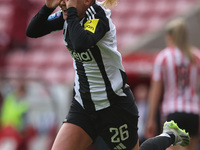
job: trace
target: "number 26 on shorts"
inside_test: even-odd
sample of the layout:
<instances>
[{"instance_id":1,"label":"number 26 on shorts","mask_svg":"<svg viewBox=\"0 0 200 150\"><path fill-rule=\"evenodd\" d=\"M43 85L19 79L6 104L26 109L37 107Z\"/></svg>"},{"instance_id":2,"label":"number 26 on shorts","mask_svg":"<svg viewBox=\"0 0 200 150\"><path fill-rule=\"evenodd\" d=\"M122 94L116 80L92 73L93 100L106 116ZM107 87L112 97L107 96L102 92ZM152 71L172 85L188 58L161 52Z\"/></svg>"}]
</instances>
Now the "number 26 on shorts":
<instances>
[{"instance_id":1,"label":"number 26 on shorts","mask_svg":"<svg viewBox=\"0 0 200 150\"><path fill-rule=\"evenodd\" d=\"M111 138L111 142L114 143L118 143L122 141L124 141L129 138L129 135L128 128L127 124L125 124L121 126L118 128L114 128L112 127L108 130L112 133L114 133L112 137Z\"/></svg>"}]
</instances>

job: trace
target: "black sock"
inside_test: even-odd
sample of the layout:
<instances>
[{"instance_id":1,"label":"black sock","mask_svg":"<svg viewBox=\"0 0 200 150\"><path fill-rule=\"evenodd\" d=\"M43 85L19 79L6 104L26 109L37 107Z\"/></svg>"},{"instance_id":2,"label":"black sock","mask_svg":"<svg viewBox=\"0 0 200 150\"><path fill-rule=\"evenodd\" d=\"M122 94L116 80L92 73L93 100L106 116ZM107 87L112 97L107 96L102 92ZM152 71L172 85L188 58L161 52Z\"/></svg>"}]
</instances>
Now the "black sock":
<instances>
[{"instance_id":1,"label":"black sock","mask_svg":"<svg viewBox=\"0 0 200 150\"><path fill-rule=\"evenodd\" d=\"M167 133L171 138L171 143L172 145L175 141L175 135L171 133Z\"/></svg>"},{"instance_id":2,"label":"black sock","mask_svg":"<svg viewBox=\"0 0 200 150\"><path fill-rule=\"evenodd\" d=\"M166 148L168 148L171 144L175 143L173 141L175 140L172 140L176 138L175 137L172 133L170 136L171 137L163 136L159 136L148 139L144 142L143 143L140 147L140 150L166 150Z\"/></svg>"}]
</instances>

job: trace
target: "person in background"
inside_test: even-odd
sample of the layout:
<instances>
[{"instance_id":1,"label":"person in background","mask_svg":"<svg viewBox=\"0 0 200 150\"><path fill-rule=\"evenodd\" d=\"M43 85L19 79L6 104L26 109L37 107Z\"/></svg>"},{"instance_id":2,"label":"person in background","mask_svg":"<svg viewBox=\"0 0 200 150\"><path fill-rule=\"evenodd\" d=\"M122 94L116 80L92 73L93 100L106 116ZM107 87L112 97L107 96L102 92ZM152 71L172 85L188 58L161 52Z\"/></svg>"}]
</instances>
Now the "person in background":
<instances>
[{"instance_id":1,"label":"person in background","mask_svg":"<svg viewBox=\"0 0 200 150\"><path fill-rule=\"evenodd\" d=\"M26 99L24 99L26 95L26 88L24 84L22 84L16 89L17 90L7 94L4 99L3 101L1 113L0 118L1 123L2 127L11 126L19 131L23 130L26 124L26 119L24 118L28 109L28 105Z\"/></svg>"},{"instance_id":2,"label":"person in background","mask_svg":"<svg viewBox=\"0 0 200 150\"><path fill-rule=\"evenodd\" d=\"M161 108L162 120L174 120L181 128L185 129L189 133L191 137L191 141L189 145L185 148L177 146L173 147L173 149L184 150L196 150L198 140L199 118L200 109L199 88L200 67L200 63L199 52L196 48L192 47L189 42L188 31L184 18L178 18L168 23L166 27L166 39L167 47L159 52L155 60L154 67L152 75L152 80L149 97L149 106L148 119L146 127L146 136L147 138L155 136L155 132L157 127L155 123L156 121L156 114L161 102ZM162 92L163 94L163 100L161 101Z\"/></svg>"},{"instance_id":3,"label":"person in background","mask_svg":"<svg viewBox=\"0 0 200 150\"><path fill-rule=\"evenodd\" d=\"M2 112L2 108L3 100L3 96L1 92L0 93L0 115ZM1 120L0 122L0 131L1 129Z\"/></svg>"},{"instance_id":4,"label":"person in background","mask_svg":"<svg viewBox=\"0 0 200 150\"><path fill-rule=\"evenodd\" d=\"M28 37L37 38L43 36L55 31L63 30L63 34L64 42L73 59L75 74L75 80L72 104L70 110L59 131L52 147L52 150L83 150L93 143L98 136L101 136L111 150L139 150L139 143L137 131L138 129L138 110L130 88L126 83L127 77L123 67L121 54L117 50L116 29L110 17L112 12L107 7L116 5L116 0L106 0L102 2L94 0L46 0L44 5L38 13L34 16L29 24L26 32ZM174 122L166 122L164 129L165 133L158 137L149 141L145 142L141 149L142 150L151 148L155 150L168 147L172 144L180 144L184 146L189 143L189 135L177 127ZM61 10L54 13L52 12L60 6ZM155 144L154 140L158 142Z\"/></svg>"},{"instance_id":5,"label":"person in background","mask_svg":"<svg viewBox=\"0 0 200 150\"><path fill-rule=\"evenodd\" d=\"M26 87L24 83L20 83L20 84L16 89L16 90L7 94L3 100L2 106L1 108L0 119L1 129L2 133L5 133L8 129L9 131L8 137L9 136L13 134L14 134L18 136L18 146L17 150L27 150L27 140L26 138L27 120L28 104L26 98Z\"/></svg>"}]
</instances>

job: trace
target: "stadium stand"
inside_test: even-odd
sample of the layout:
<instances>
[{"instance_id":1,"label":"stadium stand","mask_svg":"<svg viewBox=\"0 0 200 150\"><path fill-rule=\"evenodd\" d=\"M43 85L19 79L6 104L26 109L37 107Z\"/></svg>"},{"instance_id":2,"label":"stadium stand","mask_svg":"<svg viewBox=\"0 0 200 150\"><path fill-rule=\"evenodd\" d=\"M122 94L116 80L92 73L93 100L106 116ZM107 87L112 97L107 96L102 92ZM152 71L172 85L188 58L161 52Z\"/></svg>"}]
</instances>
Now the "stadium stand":
<instances>
[{"instance_id":1,"label":"stadium stand","mask_svg":"<svg viewBox=\"0 0 200 150\"><path fill-rule=\"evenodd\" d=\"M24 51L19 48L13 48L11 52L0 54L5 56L0 63L4 63L0 69L2 76L9 76L13 77L18 76L23 76L29 78L40 78L48 81L61 82L71 82L73 77L72 60L69 53L64 45L62 37L62 32L58 32L38 39L27 39L28 46L26 51ZM140 38L148 33L152 33L160 29L165 23L169 19L175 15L184 13L191 9L199 0L118 0L118 4L116 8L112 8L112 19L116 26L117 32L118 47L120 52L124 53L126 48L124 48L137 43ZM11 0L0 0L0 50L4 51L10 48L5 45L9 43L9 36L10 24L12 24L12 20L10 19L13 13ZM38 0L31 0L31 3L34 3L34 9L30 9L30 19L41 7L44 3L44 1Z\"/></svg>"}]
</instances>

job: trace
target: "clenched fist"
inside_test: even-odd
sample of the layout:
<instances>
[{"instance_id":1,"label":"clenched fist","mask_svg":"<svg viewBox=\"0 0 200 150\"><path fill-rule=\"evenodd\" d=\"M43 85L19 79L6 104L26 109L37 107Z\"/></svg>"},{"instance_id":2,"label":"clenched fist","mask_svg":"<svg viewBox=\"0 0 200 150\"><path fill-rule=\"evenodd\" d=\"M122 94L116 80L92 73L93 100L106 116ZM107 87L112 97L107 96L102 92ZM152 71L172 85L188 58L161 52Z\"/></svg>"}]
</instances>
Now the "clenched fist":
<instances>
[{"instance_id":1,"label":"clenched fist","mask_svg":"<svg viewBox=\"0 0 200 150\"><path fill-rule=\"evenodd\" d=\"M47 7L50 8L55 8L60 4L62 0L45 0L46 4Z\"/></svg>"}]
</instances>

